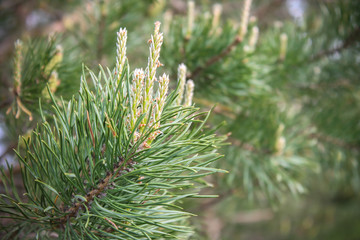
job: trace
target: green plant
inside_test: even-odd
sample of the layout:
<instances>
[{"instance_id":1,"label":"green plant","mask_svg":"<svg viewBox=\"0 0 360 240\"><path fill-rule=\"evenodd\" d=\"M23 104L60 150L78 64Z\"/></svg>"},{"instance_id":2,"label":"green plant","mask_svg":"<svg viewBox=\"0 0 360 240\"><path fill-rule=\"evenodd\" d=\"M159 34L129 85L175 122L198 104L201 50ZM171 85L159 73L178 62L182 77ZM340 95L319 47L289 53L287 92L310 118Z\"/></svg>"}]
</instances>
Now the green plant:
<instances>
[{"instance_id":1,"label":"green plant","mask_svg":"<svg viewBox=\"0 0 360 240\"><path fill-rule=\"evenodd\" d=\"M215 135L213 130L207 130L205 126L209 113L197 113L198 109L191 104L192 90L189 86L183 102L185 76L180 74L179 84L176 90L167 95L169 80L168 76L164 74L157 79L156 72L160 64L159 59L163 36L159 31L160 23L156 22L154 34L150 41L150 55L146 70L136 69L131 73L126 57L127 30L121 28L118 34L116 66L114 71L101 67L99 74L83 70L79 95L68 102L55 99L49 86L48 92L52 100L52 109L41 110L42 121L28 139L23 139L26 146L25 152L17 151L25 189L24 199L18 192L13 183L12 176L8 179L3 169L1 178L7 194L0 194L0 211L4 213L1 217L12 219L3 229L5 239L34 238L48 239L52 238L71 239L146 239L183 238L191 232L191 228L187 226L186 220L191 214L183 210L178 204L184 198L207 197L197 194L196 189L205 184L200 178L215 172L222 171L209 167L209 164L221 157L215 150L224 139ZM91 89L86 80L90 78L93 84Z\"/></svg>"}]
</instances>

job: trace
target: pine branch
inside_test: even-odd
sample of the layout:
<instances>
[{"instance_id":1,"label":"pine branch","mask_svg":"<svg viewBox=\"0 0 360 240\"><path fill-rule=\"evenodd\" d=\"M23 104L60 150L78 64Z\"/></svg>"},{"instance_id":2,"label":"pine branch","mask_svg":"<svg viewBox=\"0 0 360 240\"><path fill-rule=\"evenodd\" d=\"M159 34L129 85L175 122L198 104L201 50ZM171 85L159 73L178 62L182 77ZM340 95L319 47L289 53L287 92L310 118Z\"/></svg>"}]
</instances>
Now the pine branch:
<instances>
[{"instance_id":1,"label":"pine branch","mask_svg":"<svg viewBox=\"0 0 360 240\"><path fill-rule=\"evenodd\" d=\"M311 139L316 139L323 142L332 144L333 145L350 150L354 150L358 151L360 150L360 146L359 144L349 143L341 139L330 136L325 135L318 133L313 133L308 136Z\"/></svg>"},{"instance_id":2,"label":"pine branch","mask_svg":"<svg viewBox=\"0 0 360 240\"><path fill-rule=\"evenodd\" d=\"M15 149L17 145L17 143L12 143L8 145L6 149L0 156L0 162L2 162L2 161L6 155L13 151L14 147Z\"/></svg>"},{"instance_id":3,"label":"pine branch","mask_svg":"<svg viewBox=\"0 0 360 240\"><path fill-rule=\"evenodd\" d=\"M328 57L334 55L335 53L339 53L343 51L357 43L360 39L360 27L358 27L351 33L350 33L348 37L343 41L341 45L335 48L326 50L318 53L317 54L313 56L311 60L312 62L317 61L325 57Z\"/></svg>"},{"instance_id":4,"label":"pine branch","mask_svg":"<svg viewBox=\"0 0 360 240\"><path fill-rule=\"evenodd\" d=\"M86 205L89 210L93 201L95 197L99 197L102 194L109 188L110 188L114 180L122 175L126 172L128 173L132 171L131 168L136 163L132 160L130 160L126 162L120 157L119 158L119 162L115 163L114 166L114 170L111 172L108 171L105 178L100 180L96 188L95 188L86 194L85 201L75 203L74 206L69 209L64 213L67 215L59 219L60 224L65 224L65 222L69 220L69 219L78 215L79 209L81 209L84 204Z\"/></svg>"},{"instance_id":5,"label":"pine branch","mask_svg":"<svg viewBox=\"0 0 360 240\"><path fill-rule=\"evenodd\" d=\"M210 67L214 64L221 60L233 51L236 47L238 45L242 42L242 38L238 36L236 36L236 37L230 45L229 45L221 52L219 54L212 57L205 62L204 66L199 66L196 68L190 73L189 72L188 78L192 79L196 79L196 78L201 72Z\"/></svg>"},{"instance_id":6,"label":"pine branch","mask_svg":"<svg viewBox=\"0 0 360 240\"><path fill-rule=\"evenodd\" d=\"M67 102L55 100L49 87L48 92L53 104L53 115L47 117L52 121L45 121L45 113L41 114L44 121L33 133L30 140L24 141L26 150L22 153L16 152L21 165L24 185L28 202L23 202L14 186L12 179L4 182L7 195L0 195L0 210L8 213L7 218L14 218L15 221L33 223L38 229L47 231L55 226L60 238L66 239L68 232L74 238L94 237L102 238L110 236L127 239L159 238L180 236L188 236L191 231L184 220L192 215L177 207L176 203L181 199L197 196L196 180L211 173L224 172L207 166L221 157L214 150L225 138L215 136L213 132L204 130L205 121L209 118L209 113L198 113L192 102L193 83L188 80L188 85L182 93L186 98L183 104L176 104L177 91L168 94L169 77L164 73L156 83L156 68L160 66L159 57L163 34L159 32L160 25L157 21L150 45L150 55L145 77L142 70L131 72L126 60L126 29L120 29L118 36L116 67L113 71L105 71L101 66L99 75L89 72L95 88L90 90L87 81L88 76L83 73L79 96ZM6 180L6 173L1 171L1 178ZM200 120L199 116L205 116L205 120ZM12 187L10 192L7 184Z\"/></svg>"},{"instance_id":7,"label":"pine branch","mask_svg":"<svg viewBox=\"0 0 360 240\"><path fill-rule=\"evenodd\" d=\"M266 155L274 153L271 150L267 149L258 149L252 145L248 143L243 142L237 139L231 138L229 138L229 141L234 145L244 149L244 150L252 152L258 154L262 154Z\"/></svg>"},{"instance_id":8,"label":"pine branch","mask_svg":"<svg viewBox=\"0 0 360 240\"><path fill-rule=\"evenodd\" d=\"M194 98L194 101L199 104L203 105L207 108L210 108L215 105L214 109L213 107L213 112L217 114L220 114L225 116L232 120L235 120L237 116L237 113L230 107L223 104L217 103L216 104L213 102L204 98Z\"/></svg>"}]
</instances>

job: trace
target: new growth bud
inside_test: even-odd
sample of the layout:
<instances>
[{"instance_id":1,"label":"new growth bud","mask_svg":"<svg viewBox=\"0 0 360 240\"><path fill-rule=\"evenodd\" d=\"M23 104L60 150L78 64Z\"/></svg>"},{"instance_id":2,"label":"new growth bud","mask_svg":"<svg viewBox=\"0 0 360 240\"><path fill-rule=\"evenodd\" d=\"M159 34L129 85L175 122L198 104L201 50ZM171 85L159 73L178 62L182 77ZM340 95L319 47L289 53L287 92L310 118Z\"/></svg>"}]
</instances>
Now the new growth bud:
<instances>
[{"instance_id":1,"label":"new growth bud","mask_svg":"<svg viewBox=\"0 0 360 240\"><path fill-rule=\"evenodd\" d=\"M189 2L188 0L188 22L186 38L188 39L191 38L193 27L193 25L195 17L195 5L194 1L190 0Z\"/></svg>"},{"instance_id":2,"label":"new growth bud","mask_svg":"<svg viewBox=\"0 0 360 240\"><path fill-rule=\"evenodd\" d=\"M280 36L280 49L279 58L281 61L285 60L287 49L288 41L288 37L286 33L282 33Z\"/></svg>"},{"instance_id":3,"label":"new growth bud","mask_svg":"<svg viewBox=\"0 0 360 240\"><path fill-rule=\"evenodd\" d=\"M58 67L58 65L62 62L63 58L63 49L61 45L57 45L56 48L55 53L51 60L50 61L46 66L44 70L45 75L47 76L51 74L54 69Z\"/></svg>"},{"instance_id":4,"label":"new growth bud","mask_svg":"<svg viewBox=\"0 0 360 240\"><path fill-rule=\"evenodd\" d=\"M166 35L169 32L171 23L172 21L173 15L171 11L169 10L167 10L164 14L164 25L163 30Z\"/></svg>"},{"instance_id":5,"label":"new growth bud","mask_svg":"<svg viewBox=\"0 0 360 240\"><path fill-rule=\"evenodd\" d=\"M149 50L150 51L148 61L148 65L146 69L144 89L142 103L143 101L142 108L142 112L145 113L150 112L150 108L153 101L152 97L153 91L153 86L156 79L156 70L161 64L159 60L161 47L163 42L163 34L159 32L160 26L160 22L155 22L155 27L154 34L151 38ZM145 116L141 124L145 124L150 117L150 116Z\"/></svg>"},{"instance_id":6,"label":"new growth bud","mask_svg":"<svg viewBox=\"0 0 360 240\"><path fill-rule=\"evenodd\" d=\"M60 84L60 79L59 79L57 71L53 70L48 81L49 88L52 93L55 93L57 89L57 88ZM46 92L48 95L47 89ZM44 88L43 92L45 90Z\"/></svg>"},{"instance_id":7,"label":"new growth bud","mask_svg":"<svg viewBox=\"0 0 360 240\"><path fill-rule=\"evenodd\" d=\"M17 40L15 43L15 47L14 66L14 89L17 95L20 95L21 93L21 77L22 65L21 67L23 55L22 54L23 48L23 44L21 40Z\"/></svg>"},{"instance_id":8,"label":"new growth bud","mask_svg":"<svg viewBox=\"0 0 360 240\"><path fill-rule=\"evenodd\" d=\"M163 110L165 103L166 98L167 96L169 81L169 76L165 74L159 78L159 87L157 95L157 109L155 117L155 121L156 121L160 120L160 116Z\"/></svg>"},{"instance_id":9,"label":"new growth bud","mask_svg":"<svg viewBox=\"0 0 360 240\"><path fill-rule=\"evenodd\" d=\"M143 70L141 69L135 69L134 72L131 95L132 102L131 103L131 113L130 130L134 132L135 124L138 118L138 106L140 105L141 99L141 95L143 91L144 79L145 75Z\"/></svg>"},{"instance_id":10,"label":"new growth bud","mask_svg":"<svg viewBox=\"0 0 360 240\"><path fill-rule=\"evenodd\" d=\"M256 26L254 26L251 31L251 33L249 41L249 47L253 49L255 48L255 46L257 43L259 35L259 28Z\"/></svg>"},{"instance_id":11,"label":"new growth bud","mask_svg":"<svg viewBox=\"0 0 360 240\"><path fill-rule=\"evenodd\" d=\"M15 47L14 66L14 85L13 92L15 96L15 102L7 109L6 114L9 114L12 110L15 117L17 120L20 116L21 110L26 113L29 117L29 120L32 121L32 113L22 104L21 99L22 76L21 71L22 73L23 47L23 43L19 40L18 39L15 43ZM15 114L15 105L17 109Z\"/></svg>"},{"instance_id":12,"label":"new growth bud","mask_svg":"<svg viewBox=\"0 0 360 240\"><path fill-rule=\"evenodd\" d=\"M126 28L120 28L118 32L117 33L117 40L116 47L117 45L116 56L116 68L117 80L117 84L119 84L121 79L123 69L125 64L126 58L126 52L127 32Z\"/></svg>"},{"instance_id":13,"label":"new growth bud","mask_svg":"<svg viewBox=\"0 0 360 240\"><path fill-rule=\"evenodd\" d=\"M156 22L155 25L154 33L151 37L150 42L148 64L146 70L138 69L134 70L128 98L124 100L129 105L129 113L127 116L126 127L132 135L132 144L139 142L140 149L146 148L150 148L152 143L161 132L161 122L160 122L166 103L169 85L169 76L164 74L158 78L158 86L156 94L154 94L154 89L155 81L157 81L156 73L157 69L161 64L159 60L161 47L163 42L163 35L160 31L160 22ZM177 97L174 103L178 106L184 102L183 106L191 106L194 88L194 83L191 79L186 83L186 67L184 64L180 64L178 70L178 80ZM116 137L116 133L113 129L110 120L106 115L108 127L115 133ZM143 115L142 121L137 125L138 118ZM117 58L117 63L120 63L121 53ZM186 85L186 93L184 98L185 86ZM117 43L119 47L121 44Z\"/></svg>"},{"instance_id":14,"label":"new growth bud","mask_svg":"<svg viewBox=\"0 0 360 240\"><path fill-rule=\"evenodd\" d=\"M160 126L160 121L163 110L165 105L165 101L167 96L169 81L169 76L165 74L163 74L163 75L159 77L159 86L157 94L157 101L155 107L154 113L154 117L153 121L155 122L154 128L155 130L148 140L147 143L149 146L156 137L158 135L162 132L159 130Z\"/></svg>"},{"instance_id":15,"label":"new growth bud","mask_svg":"<svg viewBox=\"0 0 360 240\"><path fill-rule=\"evenodd\" d=\"M213 15L212 26L212 30L213 32L216 31L217 27L218 27L222 11L222 5L220 4L214 4L213 7Z\"/></svg>"},{"instance_id":16,"label":"new growth bud","mask_svg":"<svg viewBox=\"0 0 360 240\"><path fill-rule=\"evenodd\" d=\"M286 141L285 137L282 136L280 137L276 140L275 147L275 156L278 156L282 154L284 150L286 145Z\"/></svg>"},{"instance_id":17,"label":"new growth bud","mask_svg":"<svg viewBox=\"0 0 360 240\"><path fill-rule=\"evenodd\" d=\"M183 63L179 65L178 70L178 85L179 83L178 91L178 95L176 100L176 104L179 105L181 105L183 97L185 85L186 79L186 67Z\"/></svg>"},{"instance_id":18,"label":"new growth bud","mask_svg":"<svg viewBox=\"0 0 360 240\"><path fill-rule=\"evenodd\" d=\"M48 83L50 91L53 93L55 93L57 89L61 82L58 76L58 72L56 70L63 59L63 49L61 45L57 45L56 48L55 53L51 60L50 61L46 66L44 70L44 74L49 77ZM42 95L49 100L50 96L46 86L42 91Z\"/></svg>"},{"instance_id":19,"label":"new growth bud","mask_svg":"<svg viewBox=\"0 0 360 240\"><path fill-rule=\"evenodd\" d=\"M259 30L257 26L254 26L251 31L251 34L249 40L248 45L245 45L244 47L244 51L247 52L253 52L255 49L255 47L257 43L259 34Z\"/></svg>"},{"instance_id":20,"label":"new growth bud","mask_svg":"<svg viewBox=\"0 0 360 240\"><path fill-rule=\"evenodd\" d=\"M192 101L194 89L194 84L193 80L188 80L186 84L186 88L185 101L184 106L187 107L192 105Z\"/></svg>"},{"instance_id":21,"label":"new growth bud","mask_svg":"<svg viewBox=\"0 0 360 240\"><path fill-rule=\"evenodd\" d=\"M286 146L286 140L284 136L283 137L283 132L285 127L284 124L281 123L278 128L276 132L276 138L274 146L274 154L275 156L279 156L279 155L283 154L283 152Z\"/></svg>"},{"instance_id":22,"label":"new growth bud","mask_svg":"<svg viewBox=\"0 0 360 240\"><path fill-rule=\"evenodd\" d=\"M252 0L245 0L244 3L243 8L240 25L240 28L238 37L239 37L242 41L245 36L247 32L248 24L249 19L250 11Z\"/></svg>"}]
</instances>

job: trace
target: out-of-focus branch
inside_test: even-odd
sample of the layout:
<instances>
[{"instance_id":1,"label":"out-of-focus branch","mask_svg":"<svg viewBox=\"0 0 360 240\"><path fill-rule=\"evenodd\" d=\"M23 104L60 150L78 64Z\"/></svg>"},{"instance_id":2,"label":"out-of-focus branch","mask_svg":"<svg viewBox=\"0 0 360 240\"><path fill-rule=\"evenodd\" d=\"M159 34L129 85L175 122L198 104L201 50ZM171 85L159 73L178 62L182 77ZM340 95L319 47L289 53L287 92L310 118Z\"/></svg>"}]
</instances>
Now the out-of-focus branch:
<instances>
[{"instance_id":1,"label":"out-of-focus branch","mask_svg":"<svg viewBox=\"0 0 360 240\"><path fill-rule=\"evenodd\" d=\"M13 151L14 148L16 148L17 144L15 143L11 144L6 148L6 149L0 156L0 163L6 155Z\"/></svg>"},{"instance_id":2,"label":"out-of-focus branch","mask_svg":"<svg viewBox=\"0 0 360 240\"><path fill-rule=\"evenodd\" d=\"M188 78L193 79L195 79L197 75L199 75L204 69L208 68L225 57L226 56L239 44L243 41L242 40L239 36L237 36L230 45L227 46L222 52L217 55L214 56L207 60L203 66L199 66L192 71L188 76Z\"/></svg>"},{"instance_id":3,"label":"out-of-focus branch","mask_svg":"<svg viewBox=\"0 0 360 240\"><path fill-rule=\"evenodd\" d=\"M357 42L360 41L360 27L358 27L345 39L341 45L335 48L322 51L313 56L314 57L310 60L313 61L317 61L325 57L331 56L332 55L336 53L339 53L346 49L350 47Z\"/></svg>"},{"instance_id":4,"label":"out-of-focus branch","mask_svg":"<svg viewBox=\"0 0 360 240\"><path fill-rule=\"evenodd\" d=\"M352 150L360 150L360 145L346 142L341 139L336 138L329 136L317 133L313 133L309 135L310 140L311 139L316 139L322 142L330 143L330 144L345 148L345 149Z\"/></svg>"},{"instance_id":5,"label":"out-of-focus branch","mask_svg":"<svg viewBox=\"0 0 360 240\"><path fill-rule=\"evenodd\" d=\"M239 147L243 149L254 153L261 154L266 154L264 155L271 154L272 152L272 151L268 149L262 148L264 149L259 149L248 143L240 141L240 140L234 138L230 138L230 137L228 138L232 145L238 146Z\"/></svg>"},{"instance_id":6,"label":"out-of-focus branch","mask_svg":"<svg viewBox=\"0 0 360 240\"><path fill-rule=\"evenodd\" d=\"M268 221L272 219L274 216L274 214L272 210L270 209L258 209L260 210L255 210L244 212L240 212L235 215L232 221L234 223L247 224L251 224L264 221Z\"/></svg>"},{"instance_id":7,"label":"out-of-focus branch","mask_svg":"<svg viewBox=\"0 0 360 240\"><path fill-rule=\"evenodd\" d=\"M236 115L235 111L231 108L225 105L218 103L215 104L215 103L203 98L194 98L194 102L195 102L209 108L211 108L214 106L213 112L219 114L223 115L233 120L236 119Z\"/></svg>"}]
</instances>

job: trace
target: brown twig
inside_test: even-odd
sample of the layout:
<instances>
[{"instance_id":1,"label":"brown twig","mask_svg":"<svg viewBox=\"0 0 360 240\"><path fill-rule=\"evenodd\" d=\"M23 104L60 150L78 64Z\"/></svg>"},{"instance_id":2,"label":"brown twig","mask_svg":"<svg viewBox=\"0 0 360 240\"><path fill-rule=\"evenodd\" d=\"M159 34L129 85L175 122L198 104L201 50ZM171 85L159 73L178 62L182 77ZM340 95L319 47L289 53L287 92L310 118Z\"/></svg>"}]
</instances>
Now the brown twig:
<instances>
[{"instance_id":1,"label":"brown twig","mask_svg":"<svg viewBox=\"0 0 360 240\"><path fill-rule=\"evenodd\" d=\"M238 36L237 36L230 45L229 45L219 54L214 56L207 60L203 66L199 66L192 71L193 72L189 74L188 77L189 78L193 79L198 75L206 68L210 67L211 66L222 59L232 51L236 46L242 42L242 39Z\"/></svg>"},{"instance_id":2,"label":"brown twig","mask_svg":"<svg viewBox=\"0 0 360 240\"><path fill-rule=\"evenodd\" d=\"M325 82L315 84L305 85L306 84L298 85L294 85L298 88L302 89L321 90L321 91L324 89L332 89L347 88L351 88L352 86L351 82L347 79L342 78L338 80L337 81L328 83L327 82L323 83Z\"/></svg>"},{"instance_id":3,"label":"brown twig","mask_svg":"<svg viewBox=\"0 0 360 240\"><path fill-rule=\"evenodd\" d=\"M19 179L17 173L18 175L21 171L21 166L17 164L18 165L13 165L12 170L11 168L11 172L13 176L16 175L16 178L15 179L16 183L15 183L17 186L22 187L23 185L23 183L21 182L18 183L17 180L21 180L21 176ZM4 169L6 177L9 179L10 177L10 169L6 169L5 171ZM0 184L3 184L2 180L0 178Z\"/></svg>"},{"instance_id":4,"label":"brown twig","mask_svg":"<svg viewBox=\"0 0 360 240\"><path fill-rule=\"evenodd\" d=\"M236 112L231 108L223 104L217 103L215 105L215 103L203 98L194 98L194 102L205 106L206 107L211 108L214 106L213 112L224 115L224 116L228 117L233 120L236 119Z\"/></svg>"},{"instance_id":5,"label":"brown twig","mask_svg":"<svg viewBox=\"0 0 360 240\"><path fill-rule=\"evenodd\" d=\"M330 56L336 53L338 53L348 48L360 40L360 27L358 27L346 38L340 46L335 48L323 51L320 52L313 56L314 57L310 60L313 61L311 62L319 60L325 57Z\"/></svg>"},{"instance_id":6,"label":"brown twig","mask_svg":"<svg viewBox=\"0 0 360 240\"><path fill-rule=\"evenodd\" d=\"M360 145L356 144L349 143L344 141L340 139L325 135L317 133L313 133L308 136L311 139L315 139L341 147L351 150L360 150Z\"/></svg>"},{"instance_id":7,"label":"brown twig","mask_svg":"<svg viewBox=\"0 0 360 240\"><path fill-rule=\"evenodd\" d=\"M267 149L260 149L256 148L252 145L241 141L237 139L232 138L228 138L229 140L232 144L233 145L243 148L245 150L253 152L259 154L271 154L272 152L271 150Z\"/></svg>"},{"instance_id":8,"label":"brown twig","mask_svg":"<svg viewBox=\"0 0 360 240\"><path fill-rule=\"evenodd\" d=\"M0 160L2 160L8 153L12 152L14 148L16 148L17 145L14 143L12 144L10 144L6 149L0 156Z\"/></svg>"},{"instance_id":9,"label":"brown twig","mask_svg":"<svg viewBox=\"0 0 360 240\"><path fill-rule=\"evenodd\" d=\"M259 210L243 211L237 212L237 214L233 217L231 222L233 223L248 224L252 224L261 222L266 221L272 220L274 217L274 212L270 209L257 209Z\"/></svg>"},{"instance_id":10,"label":"brown twig","mask_svg":"<svg viewBox=\"0 0 360 240\"><path fill-rule=\"evenodd\" d=\"M124 159L120 158L119 157L120 161L114 165L114 169L112 172L108 172L105 178L100 180L96 188L87 193L85 199L87 200L84 202L78 202L74 204L71 208L66 211L66 215L63 217L59 219L60 224L64 224L68 219L74 217L78 214L79 210L84 204L88 207L91 205L95 197L99 197L109 186L109 185L112 181L111 182L112 179L122 175L125 172L129 172L132 170L128 167L130 167L134 164L134 160L130 160L124 164Z\"/></svg>"}]
</instances>

